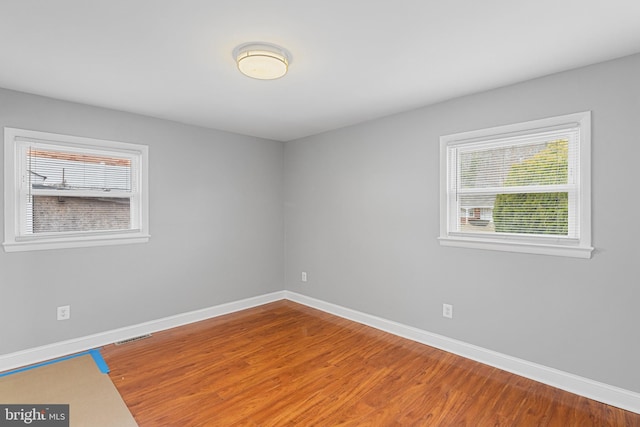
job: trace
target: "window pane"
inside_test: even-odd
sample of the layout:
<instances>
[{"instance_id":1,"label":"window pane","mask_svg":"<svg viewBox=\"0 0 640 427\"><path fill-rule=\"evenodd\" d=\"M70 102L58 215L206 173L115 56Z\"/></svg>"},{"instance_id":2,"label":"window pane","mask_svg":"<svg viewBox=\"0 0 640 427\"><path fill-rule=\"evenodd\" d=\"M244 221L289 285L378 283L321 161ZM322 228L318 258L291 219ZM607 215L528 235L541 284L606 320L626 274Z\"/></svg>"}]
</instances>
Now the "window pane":
<instances>
[{"instance_id":1,"label":"window pane","mask_svg":"<svg viewBox=\"0 0 640 427\"><path fill-rule=\"evenodd\" d=\"M470 150L461 150L459 155L460 185L460 190L469 189L516 186L567 184L568 180L568 150L569 142L566 138L552 141L488 148L481 148Z\"/></svg>"},{"instance_id":2,"label":"window pane","mask_svg":"<svg viewBox=\"0 0 640 427\"><path fill-rule=\"evenodd\" d=\"M124 230L130 229L130 200L126 198L105 198L42 196L33 196L31 205L32 215L32 233L88 231Z\"/></svg>"},{"instance_id":3,"label":"window pane","mask_svg":"<svg viewBox=\"0 0 640 427\"><path fill-rule=\"evenodd\" d=\"M470 233L504 233L554 235L567 236L569 228L568 210L568 192L556 192L554 193L524 193L502 194L487 196L471 195L459 196L459 217L460 231Z\"/></svg>"},{"instance_id":4,"label":"window pane","mask_svg":"<svg viewBox=\"0 0 640 427\"><path fill-rule=\"evenodd\" d=\"M105 191L117 190L124 191L131 191L131 160L127 158L81 154L52 149L28 148L27 153L27 167L30 175L29 179L33 188L45 189L92 190L98 189Z\"/></svg>"}]
</instances>

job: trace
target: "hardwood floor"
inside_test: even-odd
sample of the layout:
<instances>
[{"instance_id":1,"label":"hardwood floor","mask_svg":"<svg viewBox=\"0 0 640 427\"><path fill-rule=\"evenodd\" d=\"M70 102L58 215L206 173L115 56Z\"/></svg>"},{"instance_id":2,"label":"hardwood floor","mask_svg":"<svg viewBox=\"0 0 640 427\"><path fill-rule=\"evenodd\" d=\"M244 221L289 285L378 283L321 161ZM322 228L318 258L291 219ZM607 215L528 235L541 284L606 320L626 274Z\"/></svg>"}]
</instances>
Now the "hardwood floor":
<instances>
[{"instance_id":1,"label":"hardwood floor","mask_svg":"<svg viewBox=\"0 0 640 427\"><path fill-rule=\"evenodd\" d=\"M119 346L109 345L101 351L111 370L110 376L141 427L172 426L479 426L640 426L640 415L612 407L353 322L288 301L280 301L270 304L155 334L151 338Z\"/></svg>"}]
</instances>

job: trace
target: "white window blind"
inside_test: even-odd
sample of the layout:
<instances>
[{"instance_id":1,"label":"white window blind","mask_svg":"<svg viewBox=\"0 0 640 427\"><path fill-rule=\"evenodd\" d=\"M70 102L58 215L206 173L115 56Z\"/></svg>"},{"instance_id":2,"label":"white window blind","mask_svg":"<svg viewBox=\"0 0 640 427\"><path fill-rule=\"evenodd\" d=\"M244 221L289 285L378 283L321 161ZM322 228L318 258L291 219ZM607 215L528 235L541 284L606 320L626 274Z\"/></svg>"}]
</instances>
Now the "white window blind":
<instances>
[{"instance_id":1,"label":"white window blind","mask_svg":"<svg viewBox=\"0 0 640 427\"><path fill-rule=\"evenodd\" d=\"M575 202L578 186L576 181L579 128L558 131L542 132L532 135L492 140L450 147L448 155L452 163L450 170L451 198L456 204L455 210L457 227L454 231L468 233L498 233L578 237L579 229L575 225L578 219L578 209Z\"/></svg>"},{"instance_id":2,"label":"white window blind","mask_svg":"<svg viewBox=\"0 0 640 427\"><path fill-rule=\"evenodd\" d=\"M21 208L25 209L20 228L22 234L85 231L127 230L132 228L131 213L131 198L136 195L132 186L132 174L134 170L135 158L131 156L98 154L86 149L73 150L69 147L61 147L21 139L18 144L21 159L25 167L21 168L24 195L21 199Z\"/></svg>"}]
</instances>

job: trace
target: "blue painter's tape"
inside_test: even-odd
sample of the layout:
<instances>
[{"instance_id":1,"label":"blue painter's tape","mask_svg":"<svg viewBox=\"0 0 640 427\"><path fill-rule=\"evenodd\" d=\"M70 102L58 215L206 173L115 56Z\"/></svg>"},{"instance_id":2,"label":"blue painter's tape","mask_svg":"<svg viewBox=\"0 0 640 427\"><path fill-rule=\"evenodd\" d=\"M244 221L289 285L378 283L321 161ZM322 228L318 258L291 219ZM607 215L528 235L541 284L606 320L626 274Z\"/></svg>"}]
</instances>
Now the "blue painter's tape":
<instances>
[{"instance_id":1,"label":"blue painter's tape","mask_svg":"<svg viewBox=\"0 0 640 427\"><path fill-rule=\"evenodd\" d=\"M105 374L109 372L108 366L97 349L91 349L91 350L51 360L28 366L0 373L0 378L10 375L34 369L40 367L75 358L86 355L91 355L94 361L98 367L101 372Z\"/></svg>"},{"instance_id":2,"label":"blue painter's tape","mask_svg":"<svg viewBox=\"0 0 640 427\"><path fill-rule=\"evenodd\" d=\"M93 358L100 371L104 374L109 374L110 370L106 362L101 355L100 351L96 349L90 349L89 352Z\"/></svg>"}]
</instances>

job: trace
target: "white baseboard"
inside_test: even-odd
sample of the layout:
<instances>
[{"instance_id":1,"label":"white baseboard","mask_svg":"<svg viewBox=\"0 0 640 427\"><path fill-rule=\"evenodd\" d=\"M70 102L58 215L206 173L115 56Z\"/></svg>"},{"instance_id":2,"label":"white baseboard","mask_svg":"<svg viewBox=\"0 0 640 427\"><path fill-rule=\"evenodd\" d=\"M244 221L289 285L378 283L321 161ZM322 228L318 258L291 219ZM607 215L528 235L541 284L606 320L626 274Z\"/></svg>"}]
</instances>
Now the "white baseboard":
<instances>
[{"instance_id":1,"label":"white baseboard","mask_svg":"<svg viewBox=\"0 0 640 427\"><path fill-rule=\"evenodd\" d=\"M99 347L119 341L172 328L231 313L284 299L284 290L273 293L236 301L172 316L156 320L91 335L83 337L42 346L0 356L0 372L17 368L53 359Z\"/></svg>"},{"instance_id":2,"label":"white baseboard","mask_svg":"<svg viewBox=\"0 0 640 427\"><path fill-rule=\"evenodd\" d=\"M491 366L594 400L626 410L640 414L640 393L638 393L610 385L510 356L440 335L364 313L293 292L285 291L285 298L298 303L387 332L449 352Z\"/></svg>"},{"instance_id":3,"label":"white baseboard","mask_svg":"<svg viewBox=\"0 0 640 427\"><path fill-rule=\"evenodd\" d=\"M5 371L84 351L127 339L176 327L254 307L283 299L287 299L313 308L418 342L558 388L587 398L640 414L640 393L634 392L489 350L477 346L361 312L289 291L280 291L272 293L228 303L88 336L25 350L0 356L0 371Z\"/></svg>"}]
</instances>

